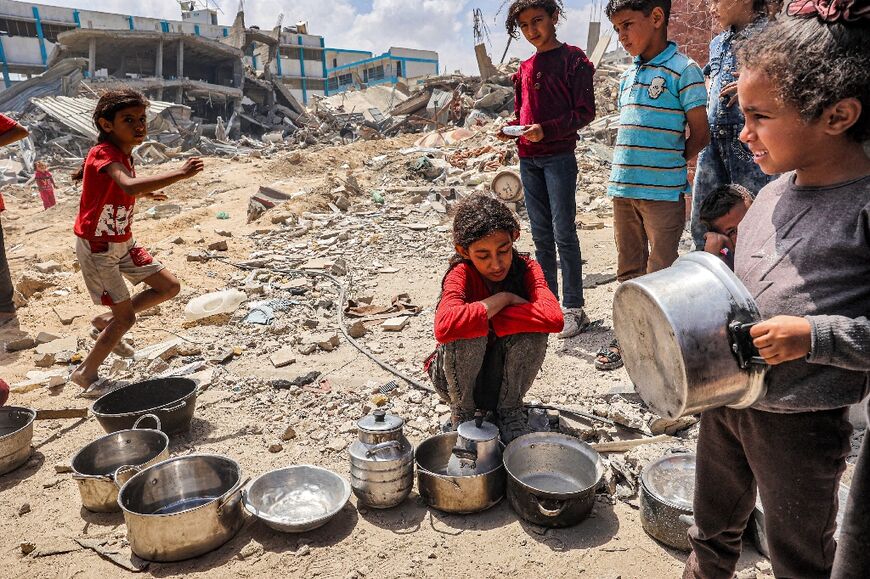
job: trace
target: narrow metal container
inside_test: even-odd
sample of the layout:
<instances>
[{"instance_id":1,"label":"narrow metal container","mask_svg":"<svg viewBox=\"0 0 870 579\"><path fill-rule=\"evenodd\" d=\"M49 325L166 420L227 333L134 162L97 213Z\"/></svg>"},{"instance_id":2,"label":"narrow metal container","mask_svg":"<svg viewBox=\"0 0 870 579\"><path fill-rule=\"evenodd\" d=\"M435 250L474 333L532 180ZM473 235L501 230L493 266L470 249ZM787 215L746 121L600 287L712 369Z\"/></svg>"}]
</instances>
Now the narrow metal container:
<instances>
[{"instance_id":1,"label":"narrow metal container","mask_svg":"<svg viewBox=\"0 0 870 579\"><path fill-rule=\"evenodd\" d=\"M349 448L352 490L361 504L374 508L389 508L397 505L405 500L412 490L414 481L414 449L403 434L403 419L395 415L387 414L383 409L378 409L357 422L358 440L354 441Z\"/></svg>"}]
</instances>

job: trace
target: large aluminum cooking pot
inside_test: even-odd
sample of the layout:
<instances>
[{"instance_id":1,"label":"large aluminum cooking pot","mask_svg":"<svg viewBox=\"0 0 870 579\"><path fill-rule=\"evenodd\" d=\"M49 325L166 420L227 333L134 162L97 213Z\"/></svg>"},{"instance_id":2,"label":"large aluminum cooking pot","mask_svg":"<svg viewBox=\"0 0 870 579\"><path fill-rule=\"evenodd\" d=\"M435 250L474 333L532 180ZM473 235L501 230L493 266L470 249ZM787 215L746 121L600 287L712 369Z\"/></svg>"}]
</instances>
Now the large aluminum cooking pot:
<instances>
[{"instance_id":1,"label":"large aluminum cooking pot","mask_svg":"<svg viewBox=\"0 0 870 579\"><path fill-rule=\"evenodd\" d=\"M504 464L508 475L507 494L511 506L520 517L534 524L555 528L568 527L578 524L590 514L595 502L595 494L603 479L604 465L600 455L587 444L574 437L557 433L541 432L521 436L510 443L504 453Z\"/></svg>"},{"instance_id":2,"label":"large aluminum cooking pot","mask_svg":"<svg viewBox=\"0 0 870 579\"><path fill-rule=\"evenodd\" d=\"M161 430L169 435L183 432L189 429L195 408L198 391L196 383L189 378L177 377L171 377L134 383L109 393L96 400L90 409L99 423L107 433L130 429L138 418L146 414L156 415L162 423Z\"/></svg>"},{"instance_id":3,"label":"large aluminum cooking pot","mask_svg":"<svg viewBox=\"0 0 870 579\"><path fill-rule=\"evenodd\" d=\"M9 406L0 408L0 475L13 471L25 463L29 458L32 451L33 425L36 415L35 411L24 407Z\"/></svg>"},{"instance_id":4,"label":"large aluminum cooking pot","mask_svg":"<svg viewBox=\"0 0 870 579\"><path fill-rule=\"evenodd\" d=\"M468 476L451 476L447 474L447 465L457 441L457 432L452 432L433 436L427 439L418 446L416 456L418 493L430 507L443 511L453 513L473 513L485 510L495 505L503 498L505 491L505 471L502 464L498 464L489 472Z\"/></svg>"},{"instance_id":5,"label":"large aluminum cooking pot","mask_svg":"<svg viewBox=\"0 0 870 579\"><path fill-rule=\"evenodd\" d=\"M233 460L222 456L201 454L172 458L143 470L131 478L120 490L118 500L124 514L131 549L138 556L149 561L170 562L195 557L218 548L234 536L243 522L240 501L241 489L244 483L240 466Z\"/></svg>"},{"instance_id":6,"label":"large aluminum cooking pot","mask_svg":"<svg viewBox=\"0 0 870 579\"><path fill-rule=\"evenodd\" d=\"M622 283L614 295L614 328L620 343L625 366L640 396L653 411L664 417L676 418L723 406L748 408L765 394L764 378L768 367L758 355L748 334L749 328L761 319L756 304L744 286L720 259L705 252L693 252L679 258L671 267Z\"/></svg>"},{"instance_id":7,"label":"large aluminum cooking pot","mask_svg":"<svg viewBox=\"0 0 870 579\"><path fill-rule=\"evenodd\" d=\"M140 470L169 458L169 437L159 430L160 426L159 418L152 415L145 415L134 423L134 429L121 431L103 436L82 448L72 459L73 478L78 483L83 506L88 510L94 512L117 512L121 509L117 501L119 488L137 472L136 466ZM154 429L139 428L140 423L147 420L153 421Z\"/></svg>"}]
</instances>

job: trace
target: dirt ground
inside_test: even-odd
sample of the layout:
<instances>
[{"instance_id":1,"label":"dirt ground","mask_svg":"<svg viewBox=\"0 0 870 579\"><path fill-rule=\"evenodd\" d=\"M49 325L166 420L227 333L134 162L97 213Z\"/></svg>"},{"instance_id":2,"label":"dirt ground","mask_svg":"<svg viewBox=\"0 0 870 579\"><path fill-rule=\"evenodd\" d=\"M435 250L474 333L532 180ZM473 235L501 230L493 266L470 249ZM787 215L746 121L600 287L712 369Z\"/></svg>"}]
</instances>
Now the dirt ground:
<instances>
[{"instance_id":1,"label":"dirt ground","mask_svg":"<svg viewBox=\"0 0 870 579\"><path fill-rule=\"evenodd\" d=\"M346 342L333 351L301 356L288 368L274 369L250 332L237 338L233 325L219 324L182 328L184 306L191 297L222 288L246 274L223 262L187 262L186 255L218 239L215 229L232 231L226 258L235 262L250 259L262 237L278 227L263 219L247 225L245 217L249 197L262 184L285 179L292 188L317 188L329 173L343 174L342 163L359 170L365 160L410 145L410 137L390 141L361 143L304 154L301 162L293 163L284 156L268 159L207 159L205 173L169 188L170 201L183 205L180 215L158 220L140 219L133 226L137 237L182 280L182 295L161 307L158 315L141 316L132 332L137 348L171 339L172 333L195 336L204 345L242 346L240 354L218 368L211 386L200 396L191 432L171 440L172 455L200 452L222 454L238 460L247 476L294 464L317 464L349 477L348 455L341 445L326 444L338 438L346 445L355 435L351 424L370 406L371 382L381 384L393 378ZM427 508L414 491L402 505L385 511L358 508L354 496L337 518L318 530L300 535L282 535L249 518L234 539L214 552L192 560L170 564L152 563L145 573L153 576L377 578L471 576L483 578L512 577L678 578L686 556L657 543L642 531L639 511L630 504L600 496L591 517L574 529L548 530L521 522L505 500L490 510L469 516L447 515ZM96 538L123 551L126 531L122 514L94 514L82 509L76 482L54 467L66 465L77 450L104 433L94 418L83 420L49 420L36 422L33 456L25 466L0 478L0 577L115 577L130 574L92 551L68 546L73 538ZM2 342L42 331L80 338L85 350L90 318L102 310L91 304L74 263L72 225L78 205L77 195L67 190L59 206L45 213L34 200L7 197L6 242L14 279L38 262L53 260L63 265L60 282L20 310L20 327L2 329ZM383 221L380 229L398 235L393 244L346 248L351 266L368 259L380 262L354 278L355 287L375 296L375 302L387 302L392 294L407 293L423 310L403 332L387 335L374 325L366 341L383 351L385 358L422 380L421 363L433 349L432 314L445 264L452 251L447 230L433 226L422 232L401 228L400 221ZM585 401L631 385L624 370L601 374L593 367L594 352L613 337L609 329L602 329L564 342L552 337L543 370L529 397L545 402L583 406ZM580 232L586 273L613 273L615 256L611 227ZM87 406L74 384L52 390L45 388L13 395L9 403L41 409ZM435 401L427 394L422 404L431 410L416 417L411 390L404 384L391 395L412 427L405 431L416 445L433 431ZM322 401L309 391L299 395L262 387L267 380L293 377L313 369L325 373L333 392ZM614 282L587 290L588 314L609 328ZM13 384L35 367L35 352L1 353L2 377ZM740 564L741 577L754 577L770 568L749 545ZM275 454L267 448L291 425L298 435ZM293 206L296 211L327 210L314 194ZM265 339L271 344L291 343L297 328L292 320L285 335L278 332ZM384 175L376 171L358 171L364 188L385 180ZM396 242L425 250L391 253ZM320 312L321 331L337 320ZM38 551L23 556L21 543L33 543ZM336 301L338 297L326 286L314 290ZM531 249L527 228L520 240L521 249ZM54 309L76 319L64 326ZM363 198L351 200L369 210L376 209ZM141 217L150 204L143 201L136 210ZM396 268L396 273L376 273L385 266ZM228 212L230 220L218 220L218 211ZM305 252L289 244L287 252Z\"/></svg>"}]
</instances>

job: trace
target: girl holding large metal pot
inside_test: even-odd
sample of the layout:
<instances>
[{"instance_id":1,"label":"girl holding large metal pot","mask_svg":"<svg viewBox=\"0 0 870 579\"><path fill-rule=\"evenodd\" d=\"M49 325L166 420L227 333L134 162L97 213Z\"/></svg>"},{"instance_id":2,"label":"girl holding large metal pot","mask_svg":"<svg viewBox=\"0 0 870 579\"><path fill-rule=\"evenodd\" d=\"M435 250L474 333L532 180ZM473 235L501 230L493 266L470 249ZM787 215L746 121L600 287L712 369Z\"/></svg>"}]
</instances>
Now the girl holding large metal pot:
<instances>
[{"instance_id":1,"label":"girl holding large metal pot","mask_svg":"<svg viewBox=\"0 0 870 579\"><path fill-rule=\"evenodd\" d=\"M762 189L740 225L734 271L754 299L763 320L750 330L754 345L770 367L766 376L767 394L748 409L717 408L703 412L698 443L694 503L695 526L688 531L693 552L686 564L684 578L731 578L740 553L742 535L753 512L757 489L764 507L765 526L774 574L778 577L830 578L869 577L867 494L852 497L844 532L834 543L839 483L851 445L848 407L864 398L870 388L870 159L861 143L870 137L870 0L793 0L777 21L740 48L739 102L747 120L740 136L765 174L784 174ZM855 474L853 491L866 486L870 476L865 459Z\"/></svg>"},{"instance_id":2,"label":"girl holding large metal pot","mask_svg":"<svg viewBox=\"0 0 870 579\"><path fill-rule=\"evenodd\" d=\"M561 332L564 322L559 303L548 287L541 266L528 256L520 254L513 245L520 233L520 224L509 208L499 201L484 194L475 194L457 204L453 228L453 236L456 252L442 281L442 293L435 317L435 337L439 345L426 362L426 368L439 395L450 407L453 428L473 418L477 409L496 411L496 420L504 443L531 431L523 411L523 397L531 387L542 366L547 346L547 334Z\"/></svg>"}]
</instances>

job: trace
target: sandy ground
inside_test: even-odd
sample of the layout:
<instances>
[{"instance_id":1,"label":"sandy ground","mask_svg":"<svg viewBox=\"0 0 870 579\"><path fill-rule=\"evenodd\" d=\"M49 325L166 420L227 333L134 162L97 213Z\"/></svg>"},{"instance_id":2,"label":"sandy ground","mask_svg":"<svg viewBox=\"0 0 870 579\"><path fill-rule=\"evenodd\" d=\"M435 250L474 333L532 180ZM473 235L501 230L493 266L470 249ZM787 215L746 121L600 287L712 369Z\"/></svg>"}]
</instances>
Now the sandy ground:
<instances>
[{"instance_id":1,"label":"sandy ground","mask_svg":"<svg viewBox=\"0 0 870 579\"><path fill-rule=\"evenodd\" d=\"M521 522L505 500L487 512L466 516L447 515L426 508L415 492L399 507L384 511L357 509L356 498L326 527L301 535L282 535L249 518L237 536L219 550L187 562L151 565L146 572L158 578L188 575L215 577L448 577L521 577L660 578L679 576L686 556L663 546L643 533L638 509L600 495L591 518L571 529L547 530ZM184 206L181 215L161 220L137 220L134 229L138 238L182 280L182 295L161 307L159 315L141 317L133 331L137 347L164 341L182 330L183 308L190 297L224 287L241 273L221 262L189 263L185 255L217 239L215 228L233 231L227 258L236 261L248 259L255 246L250 234L264 227L263 221L246 224L247 199L260 185L284 178L299 187L314 187L344 162L355 168L370 157L410 144L408 137L381 143L363 143L304 154L302 164L291 164L286 158L226 160L208 159L205 173L169 188L170 199ZM124 547L126 531L122 514L94 514L82 509L76 484L68 474L56 474L55 465L65 465L78 449L104 433L95 419L36 422L33 457L24 467L0 478L0 577L117 577L128 573L88 549L48 556L22 555L20 543L31 542L43 550L65 545L73 538L107 538L110 546ZM172 454L203 452L223 454L238 461L248 476L300 462L316 464L349 476L347 453L329 450L324 443L334 436L354 437L338 423L348 420L306 411L299 397L260 391L252 393L224 379L201 395L191 432L171 439ZM2 342L43 331L86 338L90 319L102 309L91 305L79 274L73 270L74 254L71 227L79 201L68 191L57 208L44 213L36 201L8 198L4 226L14 278L38 261L55 260L63 265L67 278L20 310L20 328L3 329ZM361 277L355 281L382 302L403 291L425 309L402 334L375 336L389 359L420 374L419 366L433 348L431 311L450 250L447 233L431 230L407 233L433 249L414 259L394 260L386 253L379 260L400 270L396 273ZM631 384L624 370L603 374L593 368L594 352L613 337L606 328L562 343L552 337L544 368L529 397L555 403L578 402ZM364 400L371 396L369 381L383 383L392 378L346 343L334 351L303 357L288 369L276 370L263 356L243 352L221 370L234 377L289 378L314 368L327 374L336 398L354 395ZM615 254L610 227L580 233L586 273L613 272ZM73 384L54 391L44 389L13 396L10 403L42 409L85 406ZM35 352L1 353L2 377L12 384L34 368ZM588 314L609 324L614 283L587 290ZM232 329L218 325L203 327L197 336L235 346ZM755 577L755 563L764 569L764 562L750 545L741 561L742 577ZM270 453L266 447L289 425L299 434L278 453ZM53 309L80 316L64 327ZM417 445L427 433L408 429L409 438ZM361 417L363 405L354 403L347 416ZM521 239L521 248L531 248L527 230ZM328 435L319 442L308 436L317 431ZM187 241L183 246L169 243L179 235ZM220 210L231 215L228 221L215 218ZM360 179L381 180L376 172ZM137 209L140 216L149 205L144 202ZM31 511L19 515L26 502Z\"/></svg>"}]
</instances>

